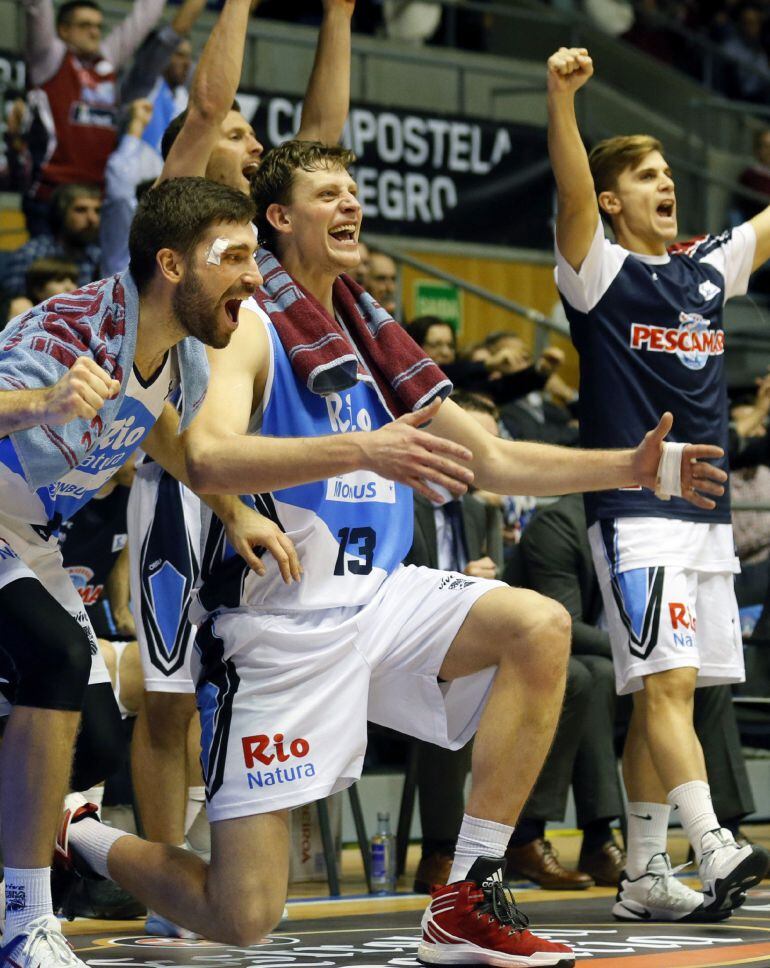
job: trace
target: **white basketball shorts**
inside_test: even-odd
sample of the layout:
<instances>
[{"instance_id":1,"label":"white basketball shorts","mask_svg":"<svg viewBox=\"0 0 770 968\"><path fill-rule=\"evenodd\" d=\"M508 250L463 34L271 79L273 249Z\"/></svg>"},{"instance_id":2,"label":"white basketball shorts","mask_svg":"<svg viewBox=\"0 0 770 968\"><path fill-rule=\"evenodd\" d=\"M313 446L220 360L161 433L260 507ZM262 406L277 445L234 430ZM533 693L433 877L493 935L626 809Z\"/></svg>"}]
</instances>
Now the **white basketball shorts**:
<instances>
[{"instance_id":1,"label":"white basketball shorts","mask_svg":"<svg viewBox=\"0 0 770 968\"><path fill-rule=\"evenodd\" d=\"M451 682L439 682L438 673L446 653L467 614L480 596L504 583L414 566L401 567L384 581L371 602L359 608L336 608L314 613L266 613L244 607L213 615L199 627L193 664L198 665L197 696L202 726L202 761L207 787L209 820L216 821L295 807L327 796L352 784L360 777L367 741L367 720L448 748L461 748L474 733L496 670L492 668Z\"/></svg>"}]
</instances>

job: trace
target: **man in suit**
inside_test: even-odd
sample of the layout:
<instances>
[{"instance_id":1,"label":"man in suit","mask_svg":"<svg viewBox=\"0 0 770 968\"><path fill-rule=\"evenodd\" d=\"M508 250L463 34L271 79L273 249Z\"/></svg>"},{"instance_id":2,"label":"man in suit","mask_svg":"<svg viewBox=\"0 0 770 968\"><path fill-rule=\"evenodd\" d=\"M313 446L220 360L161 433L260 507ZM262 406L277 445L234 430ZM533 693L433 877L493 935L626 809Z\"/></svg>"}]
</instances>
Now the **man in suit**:
<instances>
[{"instance_id":1,"label":"man in suit","mask_svg":"<svg viewBox=\"0 0 770 968\"><path fill-rule=\"evenodd\" d=\"M620 862L620 852L611 839L608 822L623 812L612 739L615 717L614 694L608 632L598 626L602 610L602 601L589 546L583 501L581 496L567 496L537 512L523 534L520 549L522 560L522 583L563 603L573 619L572 659L588 668L593 681L591 701L586 708L583 731L574 760L560 754L561 724L553 747L522 815L526 818L558 819L563 816L567 785L572 781L579 825L585 834L578 867L600 883L609 883ZM755 809L741 748L729 687L719 686L695 690L695 726L704 752L715 811L723 824L737 829L737 821Z\"/></svg>"}]
</instances>

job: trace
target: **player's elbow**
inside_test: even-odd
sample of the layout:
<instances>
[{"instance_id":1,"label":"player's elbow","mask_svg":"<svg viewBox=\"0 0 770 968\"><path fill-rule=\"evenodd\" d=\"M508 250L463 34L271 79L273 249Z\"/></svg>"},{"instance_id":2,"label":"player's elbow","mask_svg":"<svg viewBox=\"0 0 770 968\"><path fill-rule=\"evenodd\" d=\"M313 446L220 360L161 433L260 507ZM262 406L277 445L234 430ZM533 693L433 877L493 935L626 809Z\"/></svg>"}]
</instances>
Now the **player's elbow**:
<instances>
[{"instance_id":1,"label":"player's elbow","mask_svg":"<svg viewBox=\"0 0 770 968\"><path fill-rule=\"evenodd\" d=\"M200 132L207 132L212 128L218 128L229 112L232 106L232 100L225 100L206 85L200 85L191 91L188 112L183 129L193 142Z\"/></svg>"},{"instance_id":2,"label":"player's elbow","mask_svg":"<svg viewBox=\"0 0 770 968\"><path fill-rule=\"evenodd\" d=\"M199 442L188 442L185 452L185 462L191 489L198 493L219 493L216 484L216 462L213 454L209 448Z\"/></svg>"}]
</instances>

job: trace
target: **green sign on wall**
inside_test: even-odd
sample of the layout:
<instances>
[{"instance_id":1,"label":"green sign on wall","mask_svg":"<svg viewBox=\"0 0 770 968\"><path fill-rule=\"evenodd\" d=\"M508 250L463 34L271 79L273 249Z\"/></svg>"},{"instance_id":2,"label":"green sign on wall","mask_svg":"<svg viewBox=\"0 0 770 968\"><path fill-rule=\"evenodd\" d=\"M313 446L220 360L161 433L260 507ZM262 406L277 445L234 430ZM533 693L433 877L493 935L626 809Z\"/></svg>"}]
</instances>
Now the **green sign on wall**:
<instances>
[{"instance_id":1,"label":"green sign on wall","mask_svg":"<svg viewBox=\"0 0 770 968\"><path fill-rule=\"evenodd\" d=\"M414 309L413 318L428 315L436 316L453 326L456 332L460 333L462 329L462 303L460 290L451 284L423 279L414 281Z\"/></svg>"}]
</instances>

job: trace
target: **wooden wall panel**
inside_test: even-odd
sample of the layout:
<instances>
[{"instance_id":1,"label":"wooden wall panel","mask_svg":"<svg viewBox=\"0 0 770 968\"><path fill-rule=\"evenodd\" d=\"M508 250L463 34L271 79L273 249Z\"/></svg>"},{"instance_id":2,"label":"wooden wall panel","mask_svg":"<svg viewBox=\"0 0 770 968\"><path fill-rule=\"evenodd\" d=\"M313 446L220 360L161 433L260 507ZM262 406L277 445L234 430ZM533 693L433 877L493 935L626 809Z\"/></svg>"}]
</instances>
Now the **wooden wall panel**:
<instances>
[{"instance_id":1,"label":"wooden wall panel","mask_svg":"<svg viewBox=\"0 0 770 968\"><path fill-rule=\"evenodd\" d=\"M440 255L421 251L412 253L413 257L505 297L549 315L558 299L552 265L537 264L485 258L468 258L452 255ZM460 346L476 342L495 330L510 330L522 336L531 346L535 343L535 325L525 318L511 313L470 294L463 292L463 327L460 337ZM430 278L426 273L404 266L401 273L404 316L406 321L413 317L414 284L418 280ZM562 374L570 385L577 386L578 377L577 355L568 338L552 333L549 343L565 350L567 360Z\"/></svg>"}]
</instances>

